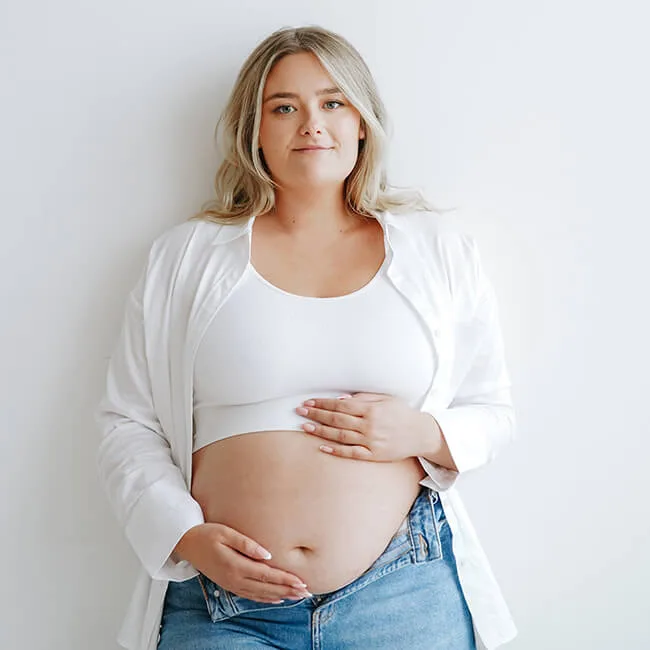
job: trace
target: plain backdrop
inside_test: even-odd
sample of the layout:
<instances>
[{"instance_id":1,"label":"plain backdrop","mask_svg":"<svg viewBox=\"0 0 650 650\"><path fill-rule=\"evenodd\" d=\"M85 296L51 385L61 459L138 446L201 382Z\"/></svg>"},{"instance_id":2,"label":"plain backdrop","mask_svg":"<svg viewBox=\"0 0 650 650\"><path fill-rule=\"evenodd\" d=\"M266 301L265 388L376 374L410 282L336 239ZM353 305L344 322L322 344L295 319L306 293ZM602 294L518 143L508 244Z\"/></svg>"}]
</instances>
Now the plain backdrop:
<instances>
[{"instance_id":1,"label":"plain backdrop","mask_svg":"<svg viewBox=\"0 0 650 650\"><path fill-rule=\"evenodd\" d=\"M463 207L463 226L477 238L497 293L518 415L518 440L493 463L462 477L458 485L520 630L512 650L641 650L650 644L648 414L649 176L648 9L646 3L557 0L536 3L515 1L393 2L156 0L91 3L2 0L0 4L1 361L1 527L0 649L6 650L111 650L135 579L136 559L117 526L95 475L98 434L91 414L103 390L107 360L118 332L125 300L154 236L194 213L211 194L218 157L213 137L217 117L244 58L260 40L278 27L316 23L340 32L354 43L372 68L392 121L391 182L420 187L440 207Z\"/></svg>"}]
</instances>

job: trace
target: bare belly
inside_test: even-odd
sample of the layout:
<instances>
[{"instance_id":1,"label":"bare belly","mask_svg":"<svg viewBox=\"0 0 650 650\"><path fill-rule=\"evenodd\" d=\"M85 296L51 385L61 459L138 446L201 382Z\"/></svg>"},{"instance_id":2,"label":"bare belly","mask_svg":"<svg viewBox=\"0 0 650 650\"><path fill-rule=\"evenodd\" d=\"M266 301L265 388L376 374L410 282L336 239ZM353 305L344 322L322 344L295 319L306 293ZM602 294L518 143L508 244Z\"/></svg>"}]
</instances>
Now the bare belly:
<instances>
[{"instance_id":1,"label":"bare belly","mask_svg":"<svg viewBox=\"0 0 650 650\"><path fill-rule=\"evenodd\" d=\"M363 574L382 553L406 516L420 489L419 481L426 475L416 457L393 463L364 461L327 455L318 449L324 440L303 432L294 430L256 432L230 437L199 449L193 456L192 495L201 505L206 521L225 524L250 537L272 553L270 565L293 573L305 582L312 593L323 593L341 588Z\"/></svg>"}]
</instances>

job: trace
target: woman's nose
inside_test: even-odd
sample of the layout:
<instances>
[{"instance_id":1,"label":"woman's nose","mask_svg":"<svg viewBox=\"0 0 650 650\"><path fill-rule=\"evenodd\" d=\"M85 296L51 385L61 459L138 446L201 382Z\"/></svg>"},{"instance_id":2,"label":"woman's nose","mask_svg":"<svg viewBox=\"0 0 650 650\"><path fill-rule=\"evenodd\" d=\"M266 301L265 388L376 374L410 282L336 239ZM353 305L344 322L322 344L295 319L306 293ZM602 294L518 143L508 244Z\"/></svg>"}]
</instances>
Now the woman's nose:
<instances>
[{"instance_id":1,"label":"woman's nose","mask_svg":"<svg viewBox=\"0 0 650 650\"><path fill-rule=\"evenodd\" d=\"M302 134L305 135L310 135L319 134L321 133L321 129L317 126L313 125L305 125L302 130Z\"/></svg>"},{"instance_id":2,"label":"woman's nose","mask_svg":"<svg viewBox=\"0 0 650 650\"><path fill-rule=\"evenodd\" d=\"M321 117L317 111L307 109L305 112L305 118L301 128L302 134L309 135L320 134L322 129Z\"/></svg>"}]
</instances>

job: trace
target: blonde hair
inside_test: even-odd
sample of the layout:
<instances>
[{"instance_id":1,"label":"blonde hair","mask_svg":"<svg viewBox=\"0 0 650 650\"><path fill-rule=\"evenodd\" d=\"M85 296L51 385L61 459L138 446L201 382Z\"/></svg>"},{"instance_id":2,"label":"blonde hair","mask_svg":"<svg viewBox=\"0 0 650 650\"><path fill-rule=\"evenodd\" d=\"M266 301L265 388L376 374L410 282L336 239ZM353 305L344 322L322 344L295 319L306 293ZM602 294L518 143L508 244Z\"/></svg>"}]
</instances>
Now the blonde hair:
<instances>
[{"instance_id":1,"label":"blonde hair","mask_svg":"<svg viewBox=\"0 0 650 650\"><path fill-rule=\"evenodd\" d=\"M404 212L413 211L438 211L417 189L389 187L385 167L385 158L387 147L387 116L371 72L357 50L343 37L322 27L312 25L298 28L287 27L277 30L255 47L241 67L227 103L217 123L215 136L222 149L223 161L218 169L214 183L216 198L205 202L199 212L189 218L225 223L244 220L251 216L270 212L275 206L274 182L259 151L259 136L263 90L270 70L284 56L309 51L314 54L349 101L359 111L366 138L360 141L357 162L345 182L345 205L350 211L364 217L373 216L376 211ZM221 128L221 141L217 136Z\"/></svg>"}]
</instances>

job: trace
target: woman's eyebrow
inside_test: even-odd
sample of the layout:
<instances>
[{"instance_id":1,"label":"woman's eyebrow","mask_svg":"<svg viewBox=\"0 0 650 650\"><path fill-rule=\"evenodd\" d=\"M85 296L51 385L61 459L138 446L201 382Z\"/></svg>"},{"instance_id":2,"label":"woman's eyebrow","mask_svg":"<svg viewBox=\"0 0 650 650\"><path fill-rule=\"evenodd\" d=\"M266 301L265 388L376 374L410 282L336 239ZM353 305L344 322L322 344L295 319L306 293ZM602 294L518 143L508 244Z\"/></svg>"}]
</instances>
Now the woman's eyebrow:
<instances>
[{"instance_id":1,"label":"woman's eyebrow","mask_svg":"<svg viewBox=\"0 0 650 650\"><path fill-rule=\"evenodd\" d=\"M299 94L284 91L274 93L263 100L263 104L273 99L280 98L290 98L295 99L299 98ZM338 93L342 94L342 91L337 87L329 87L331 88L326 88L316 91L316 95L334 94Z\"/></svg>"}]
</instances>

